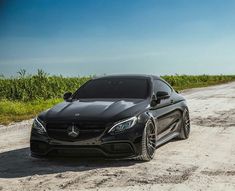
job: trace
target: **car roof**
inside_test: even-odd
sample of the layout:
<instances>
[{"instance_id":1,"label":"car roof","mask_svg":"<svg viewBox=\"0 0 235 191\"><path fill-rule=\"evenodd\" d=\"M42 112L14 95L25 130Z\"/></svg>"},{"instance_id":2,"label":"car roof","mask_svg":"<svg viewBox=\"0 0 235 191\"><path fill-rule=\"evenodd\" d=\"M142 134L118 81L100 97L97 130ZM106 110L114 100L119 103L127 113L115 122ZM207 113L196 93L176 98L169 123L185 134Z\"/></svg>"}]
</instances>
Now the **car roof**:
<instances>
[{"instance_id":1,"label":"car roof","mask_svg":"<svg viewBox=\"0 0 235 191\"><path fill-rule=\"evenodd\" d=\"M113 78L126 78L141 79L162 79L158 76L153 75L139 74L122 74L120 75L110 75L99 77L94 78L94 79L98 79Z\"/></svg>"}]
</instances>

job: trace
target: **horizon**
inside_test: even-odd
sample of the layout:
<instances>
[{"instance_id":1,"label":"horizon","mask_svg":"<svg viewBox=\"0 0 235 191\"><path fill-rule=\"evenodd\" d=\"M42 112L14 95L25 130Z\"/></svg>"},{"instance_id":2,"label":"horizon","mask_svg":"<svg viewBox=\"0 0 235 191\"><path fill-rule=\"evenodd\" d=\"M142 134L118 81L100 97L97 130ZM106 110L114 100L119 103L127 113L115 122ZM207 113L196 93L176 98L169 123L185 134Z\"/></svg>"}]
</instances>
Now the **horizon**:
<instances>
[{"instance_id":1,"label":"horizon","mask_svg":"<svg viewBox=\"0 0 235 191\"><path fill-rule=\"evenodd\" d=\"M11 78L26 77L30 77L38 75L38 73L39 71L43 73L46 76L50 77L57 76L57 77L61 76L65 78L84 78L90 78L88 77L94 78L92 77L97 78L105 76L116 76L121 75L119 76L126 75L145 75L162 77L171 76L196 76L194 77L201 76L235 76L235 74L208 74L204 73L200 74L176 74L178 73L172 74L167 74L159 75L148 73L150 74L140 73L124 73L106 74L99 74L79 75L64 75L59 73L55 74L52 74L45 71L41 69L38 69L31 73L24 69L21 69L18 71L13 75L5 75L1 73L0 74L0 78L10 79Z\"/></svg>"},{"instance_id":2,"label":"horizon","mask_svg":"<svg viewBox=\"0 0 235 191\"><path fill-rule=\"evenodd\" d=\"M176 2L172 0L145 1L141 0L122 0L116 1L100 0L56 1L36 0L8 1L2 0L0 4L0 74L7 76L15 76L20 69L24 69L31 74L36 73L39 68L52 75L75 76L82 76L124 74L146 74L159 75L211 75L233 75L235 70L235 28L234 24L235 18L234 12L235 6L235 1L229 0L225 2L217 0L213 1L196 0L192 1L180 0Z\"/></svg>"}]
</instances>

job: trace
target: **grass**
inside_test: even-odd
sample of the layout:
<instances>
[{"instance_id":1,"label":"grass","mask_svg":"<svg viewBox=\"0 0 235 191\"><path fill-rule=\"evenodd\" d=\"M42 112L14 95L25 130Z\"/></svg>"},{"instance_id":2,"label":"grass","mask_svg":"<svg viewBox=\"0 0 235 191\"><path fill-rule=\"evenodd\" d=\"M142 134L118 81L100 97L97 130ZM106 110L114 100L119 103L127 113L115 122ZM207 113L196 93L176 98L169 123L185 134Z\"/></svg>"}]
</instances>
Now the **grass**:
<instances>
[{"instance_id":1,"label":"grass","mask_svg":"<svg viewBox=\"0 0 235 191\"><path fill-rule=\"evenodd\" d=\"M69 91L73 92L88 80L92 77L71 77L55 76L51 76L39 69L37 75L27 75L25 70L21 70L18 76L13 78L7 78L3 76L0 77L0 123L5 125L10 123L32 118L42 111L49 108L63 100L61 98L64 93ZM168 82L178 91L191 88L202 87L224 83L229 82L235 80L235 75L200 75L196 76L190 75L175 75L173 76L161 76Z\"/></svg>"},{"instance_id":2,"label":"grass","mask_svg":"<svg viewBox=\"0 0 235 191\"><path fill-rule=\"evenodd\" d=\"M0 124L6 125L12 122L16 122L24 120L33 118L34 117L43 110L51 108L54 105L62 101L62 99L56 98L55 99L43 100L37 100L29 102L16 101L2 100L0 102Z\"/></svg>"}]
</instances>

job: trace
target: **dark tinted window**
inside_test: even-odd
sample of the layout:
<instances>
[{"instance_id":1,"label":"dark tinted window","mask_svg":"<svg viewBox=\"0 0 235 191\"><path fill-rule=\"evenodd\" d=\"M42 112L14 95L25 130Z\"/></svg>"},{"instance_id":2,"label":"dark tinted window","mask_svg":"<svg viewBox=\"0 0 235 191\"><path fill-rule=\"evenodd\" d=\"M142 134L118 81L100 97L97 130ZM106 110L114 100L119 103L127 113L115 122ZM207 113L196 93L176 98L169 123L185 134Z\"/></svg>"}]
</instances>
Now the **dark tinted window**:
<instances>
[{"instance_id":1,"label":"dark tinted window","mask_svg":"<svg viewBox=\"0 0 235 191\"><path fill-rule=\"evenodd\" d=\"M148 95L148 80L146 79L121 78L120 78L106 78L104 79L100 79L92 80L88 82L84 85L76 92L75 97L76 99L83 98L136 98L143 99L147 97Z\"/></svg>"},{"instance_id":2,"label":"dark tinted window","mask_svg":"<svg viewBox=\"0 0 235 191\"><path fill-rule=\"evenodd\" d=\"M155 95L158 91L161 91L168 92L169 96L171 94L172 90L166 83L160 80L154 80L154 91Z\"/></svg>"}]
</instances>

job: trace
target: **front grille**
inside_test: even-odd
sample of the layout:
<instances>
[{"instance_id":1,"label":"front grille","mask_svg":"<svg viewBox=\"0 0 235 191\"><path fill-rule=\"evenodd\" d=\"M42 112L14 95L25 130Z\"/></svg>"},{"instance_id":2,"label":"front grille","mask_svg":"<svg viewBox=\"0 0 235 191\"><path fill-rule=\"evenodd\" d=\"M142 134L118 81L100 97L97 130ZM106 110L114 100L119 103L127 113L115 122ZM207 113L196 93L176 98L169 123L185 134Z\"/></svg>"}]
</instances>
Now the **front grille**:
<instances>
[{"instance_id":1,"label":"front grille","mask_svg":"<svg viewBox=\"0 0 235 191\"><path fill-rule=\"evenodd\" d=\"M80 122L71 123L73 122L50 122L46 124L46 127L48 135L51 138L53 138L57 140L68 141L78 141L85 140L98 137L103 133L106 127L106 124L102 122L78 121ZM76 137L72 137L68 135L69 130L67 129L70 128L73 126L79 130L79 135Z\"/></svg>"}]
</instances>

